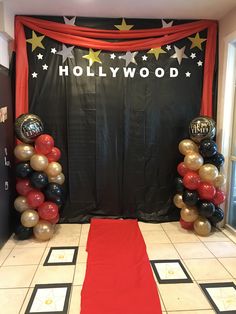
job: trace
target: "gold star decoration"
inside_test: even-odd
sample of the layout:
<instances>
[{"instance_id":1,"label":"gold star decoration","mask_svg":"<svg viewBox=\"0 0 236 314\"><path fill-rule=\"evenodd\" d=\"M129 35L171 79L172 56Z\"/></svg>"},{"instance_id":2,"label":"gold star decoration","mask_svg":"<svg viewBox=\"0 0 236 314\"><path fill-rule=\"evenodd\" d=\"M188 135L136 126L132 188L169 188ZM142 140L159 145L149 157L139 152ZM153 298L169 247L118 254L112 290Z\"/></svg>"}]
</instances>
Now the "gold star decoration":
<instances>
[{"instance_id":1,"label":"gold star decoration","mask_svg":"<svg viewBox=\"0 0 236 314\"><path fill-rule=\"evenodd\" d=\"M89 66L93 66L91 65L95 62L102 63L102 62L99 57L99 55L101 52L101 50L96 51L92 51L94 50L90 48L89 50L89 54L87 55L85 55L82 57L89 60Z\"/></svg>"},{"instance_id":2,"label":"gold star decoration","mask_svg":"<svg viewBox=\"0 0 236 314\"><path fill-rule=\"evenodd\" d=\"M45 48L42 43L42 41L45 36L37 36L35 32L33 30L32 33L32 38L27 39L26 42L30 43L32 46L32 52L38 47L44 49L45 49Z\"/></svg>"},{"instance_id":3,"label":"gold star decoration","mask_svg":"<svg viewBox=\"0 0 236 314\"><path fill-rule=\"evenodd\" d=\"M126 31L131 29L131 27L132 29L134 25L130 25L126 24L126 22L124 18L123 17L121 25L114 25L115 27L121 31Z\"/></svg>"},{"instance_id":4,"label":"gold star decoration","mask_svg":"<svg viewBox=\"0 0 236 314\"><path fill-rule=\"evenodd\" d=\"M152 48L146 53L150 53L151 55L151 53L155 55L156 60L160 59L159 58L159 55L163 53L166 53L166 51L165 51L160 47L156 47L158 48Z\"/></svg>"},{"instance_id":5,"label":"gold star decoration","mask_svg":"<svg viewBox=\"0 0 236 314\"><path fill-rule=\"evenodd\" d=\"M192 43L191 47L189 48L192 49L195 47L200 48L198 49L202 50L202 43L206 41L206 38L200 38L199 33L198 33L194 36L196 37L188 37L188 38Z\"/></svg>"}]
</instances>

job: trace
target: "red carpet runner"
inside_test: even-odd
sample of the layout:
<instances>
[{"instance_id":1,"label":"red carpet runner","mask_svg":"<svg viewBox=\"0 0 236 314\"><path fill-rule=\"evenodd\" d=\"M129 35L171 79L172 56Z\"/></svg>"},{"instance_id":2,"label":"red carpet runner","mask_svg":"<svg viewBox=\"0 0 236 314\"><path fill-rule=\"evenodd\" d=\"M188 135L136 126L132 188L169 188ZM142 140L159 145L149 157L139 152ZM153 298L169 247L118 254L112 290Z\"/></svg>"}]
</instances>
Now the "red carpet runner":
<instances>
[{"instance_id":1,"label":"red carpet runner","mask_svg":"<svg viewBox=\"0 0 236 314\"><path fill-rule=\"evenodd\" d=\"M81 294L81 314L157 314L162 313L156 285L151 269L146 251L146 247L137 222L136 220L92 219L88 238L87 247L88 257L86 274Z\"/></svg>"}]
</instances>

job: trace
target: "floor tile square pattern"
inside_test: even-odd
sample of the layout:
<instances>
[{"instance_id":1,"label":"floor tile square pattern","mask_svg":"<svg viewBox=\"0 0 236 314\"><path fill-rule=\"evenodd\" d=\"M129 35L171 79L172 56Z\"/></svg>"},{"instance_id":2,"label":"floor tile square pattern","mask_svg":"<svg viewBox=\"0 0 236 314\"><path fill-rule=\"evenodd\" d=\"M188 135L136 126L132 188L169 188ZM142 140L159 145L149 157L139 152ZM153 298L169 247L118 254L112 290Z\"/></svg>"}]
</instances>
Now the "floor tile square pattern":
<instances>
[{"instance_id":1,"label":"floor tile square pattern","mask_svg":"<svg viewBox=\"0 0 236 314\"><path fill-rule=\"evenodd\" d=\"M212 305L216 312L217 313L225 313L229 314L230 313L235 314L236 312L236 286L232 281L231 283L227 282L222 282L220 283L204 284L200 284L200 285L206 296Z\"/></svg>"},{"instance_id":2,"label":"floor tile square pattern","mask_svg":"<svg viewBox=\"0 0 236 314\"><path fill-rule=\"evenodd\" d=\"M26 310L24 314L46 313L50 314L51 313L66 314L67 312L69 301L71 286L71 284L56 284L40 285L40 284L35 286Z\"/></svg>"},{"instance_id":3,"label":"floor tile square pattern","mask_svg":"<svg viewBox=\"0 0 236 314\"><path fill-rule=\"evenodd\" d=\"M67 246L69 247L51 247L50 249L43 265L45 266L49 266L62 265L62 266L67 265L75 265L76 263L77 255L78 251L78 247L72 247Z\"/></svg>"},{"instance_id":4,"label":"floor tile square pattern","mask_svg":"<svg viewBox=\"0 0 236 314\"><path fill-rule=\"evenodd\" d=\"M180 260L150 260L155 275L159 283L163 284L172 283L181 283L192 282L192 281L187 271L184 267Z\"/></svg>"},{"instance_id":5,"label":"floor tile square pattern","mask_svg":"<svg viewBox=\"0 0 236 314\"><path fill-rule=\"evenodd\" d=\"M208 237L202 237L181 228L179 222L170 222L158 224L150 224L139 221L139 226L145 240L149 259L158 262L155 266L159 273L161 278L165 283L156 282L162 305L163 313L174 314L211 314L216 312L213 306L217 305L220 309L226 308L236 314L234 307L235 288L231 285L216 291L214 287L208 287L208 295L212 297L210 303L199 284L208 285L236 282L236 239L217 230ZM31 301L31 310L49 310L53 309L54 313L62 313L63 301L65 297L65 288L61 287L56 291L51 288L59 283L65 287L68 283L72 284L71 296L67 313L71 314L80 313L80 294L86 270L86 262L87 258L86 245L90 224L65 224L56 226L56 234L49 242L39 242L33 239L18 241L12 236L0 251L0 303L4 308L4 314L24 314ZM187 279L183 267L192 281L192 283L168 283L168 280L176 280ZM74 262L74 247L79 250L74 265L61 266L62 259L67 263ZM49 290L35 292L35 288L50 284ZM60 301L55 312L54 301L60 294ZM43 266L47 257L51 267ZM36 297L35 302L32 303L33 290ZM176 260L180 261L183 266L182 268ZM69 247L69 251L64 251L65 247ZM42 309L42 298L44 301ZM214 298L216 303L212 304ZM45 311L41 313L51 313Z\"/></svg>"}]
</instances>

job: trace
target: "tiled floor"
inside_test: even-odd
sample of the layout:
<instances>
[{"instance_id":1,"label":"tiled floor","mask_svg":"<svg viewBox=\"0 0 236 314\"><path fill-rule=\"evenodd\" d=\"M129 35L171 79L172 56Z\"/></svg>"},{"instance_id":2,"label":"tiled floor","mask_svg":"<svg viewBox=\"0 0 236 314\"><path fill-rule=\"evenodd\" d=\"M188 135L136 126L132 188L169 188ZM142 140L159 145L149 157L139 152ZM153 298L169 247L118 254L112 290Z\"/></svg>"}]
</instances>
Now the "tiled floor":
<instances>
[{"instance_id":1,"label":"tiled floor","mask_svg":"<svg viewBox=\"0 0 236 314\"><path fill-rule=\"evenodd\" d=\"M205 286L217 283L236 283L236 245L232 236L231 239L221 232L217 231L208 237L199 237L192 232L181 229L178 222L159 224L151 224L139 223L147 248L149 259L153 261L167 260L168 265L159 264L160 278L165 279L160 282L154 274L161 300L163 313L167 314L206 314L215 313L212 303L207 298L203 290L206 289L213 298L216 296L221 299L219 306L229 308L232 313L236 313L236 295L233 287L214 289ZM85 275L87 255L86 250L86 242L90 224L82 225L77 224L69 225L57 225L57 230L54 238L47 242L40 243L32 239L18 242L11 238L0 251L0 305L5 314L25 314L29 302L35 310L41 302L48 305L51 309L55 309L54 298L66 299L65 295L70 293L67 314L80 314L80 293ZM177 261L172 264L171 260L180 260L188 275L192 279L187 282L176 283L179 274L184 278ZM49 288L46 300L44 296L47 290L43 290L45 284L63 284L59 287ZM57 313L64 313L63 305L59 303ZM73 258L74 247L79 247L77 257ZM46 260L54 265L43 266ZM36 300L31 299L32 294L37 296ZM65 251L65 247L71 247L69 251ZM65 284L72 284L71 289ZM56 246L55 251L49 249ZM68 265L61 265L65 261ZM169 283L164 283L166 278ZM168 281L174 279L173 283Z\"/></svg>"}]
</instances>

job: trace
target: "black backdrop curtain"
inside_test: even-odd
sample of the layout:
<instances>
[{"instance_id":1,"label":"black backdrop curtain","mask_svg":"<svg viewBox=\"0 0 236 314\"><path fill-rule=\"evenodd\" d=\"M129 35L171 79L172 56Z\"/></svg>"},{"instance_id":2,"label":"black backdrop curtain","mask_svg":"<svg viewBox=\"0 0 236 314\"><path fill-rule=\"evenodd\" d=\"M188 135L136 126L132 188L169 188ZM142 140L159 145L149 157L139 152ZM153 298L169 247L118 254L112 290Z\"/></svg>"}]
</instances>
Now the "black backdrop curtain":
<instances>
[{"instance_id":1,"label":"black backdrop curtain","mask_svg":"<svg viewBox=\"0 0 236 314\"><path fill-rule=\"evenodd\" d=\"M188 125L191 119L199 115L201 102L205 41L201 45L202 49L195 47L191 48L191 40L186 38L162 48L164 52L156 59L154 54L147 51L138 52L128 65L124 59L126 52L114 53L103 51L99 54L100 62L95 62L89 68L89 60L82 57L89 54L89 49L73 48L68 58L57 53L63 50L62 44L46 37L42 40L45 49L36 48L33 52L31 43L27 45L29 65L29 111L38 114L44 122L47 132L55 137L56 144L62 151L61 161L66 179L66 195L65 205L61 211L61 222L87 222L93 216L137 218L143 221L160 222L178 219L179 211L172 205L173 185L177 164L182 158L178 151L178 142L182 139L188 137ZM75 25L105 29L114 29L114 25L121 25L121 19L82 18L78 17ZM163 20L141 19L126 19L126 23L133 25L135 29L163 27ZM39 17L43 19L64 23L63 17ZM32 30L25 27L26 39L32 38ZM137 70L133 76L124 73L128 68ZM180 63L176 53L185 46ZM188 21L173 20L173 25L187 23ZM206 38L207 31L199 32L200 38ZM111 68L118 68L115 76ZM173 77L177 70L179 76ZM169 71L174 71L172 77ZM60 76L60 65L62 71ZM142 70L144 66L147 70Z\"/></svg>"}]
</instances>

